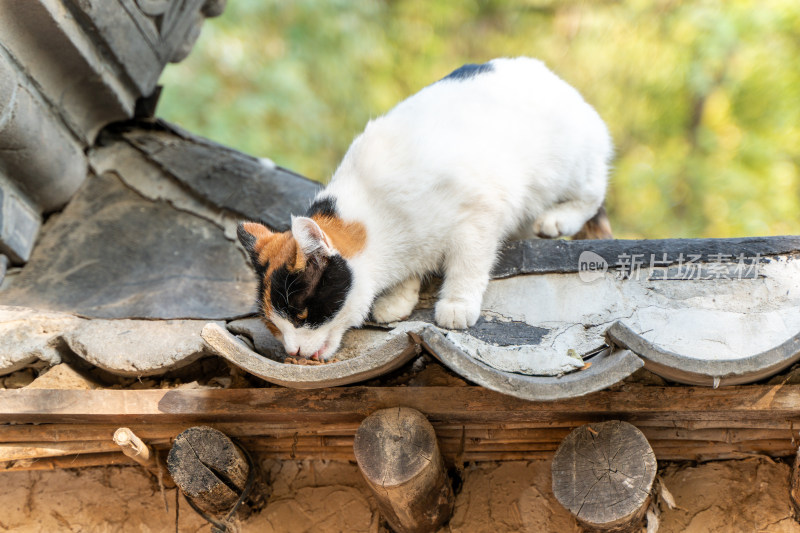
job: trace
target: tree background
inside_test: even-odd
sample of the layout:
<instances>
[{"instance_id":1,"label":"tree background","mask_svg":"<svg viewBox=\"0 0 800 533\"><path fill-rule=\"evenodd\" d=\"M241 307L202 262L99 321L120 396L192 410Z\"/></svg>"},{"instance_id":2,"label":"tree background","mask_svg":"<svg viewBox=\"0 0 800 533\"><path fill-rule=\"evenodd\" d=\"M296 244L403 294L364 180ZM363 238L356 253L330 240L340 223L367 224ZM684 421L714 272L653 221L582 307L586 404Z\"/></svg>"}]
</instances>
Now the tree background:
<instances>
[{"instance_id":1,"label":"tree background","mask_svg":"<svg viewBox=\"0 0 800 533\"><path fill-rule=\"evenodd\" d=\"M578 89L606 121L614 139L616 156L606 203L618 238L698 237L800 234L800 2L794 0L678 1L674 0L564 1L299 0L230 0L223 16L207 21L197 46L186 61L166 69L159 115L199 134L325 182L329 179L353 138L369 120L466 62L479 63L497 56L529 55L544 60L552 70Z\"/></svg>"}]
</instances>

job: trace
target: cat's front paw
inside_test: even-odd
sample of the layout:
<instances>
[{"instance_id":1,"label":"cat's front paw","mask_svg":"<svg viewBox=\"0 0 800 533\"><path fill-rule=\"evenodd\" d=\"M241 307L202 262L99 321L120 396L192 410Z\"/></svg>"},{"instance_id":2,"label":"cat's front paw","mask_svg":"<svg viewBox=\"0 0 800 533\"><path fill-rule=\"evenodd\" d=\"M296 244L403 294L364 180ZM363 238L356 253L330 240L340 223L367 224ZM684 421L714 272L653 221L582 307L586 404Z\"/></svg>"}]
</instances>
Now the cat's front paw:
<instances>
[{"instance_id":1,"label":"cat's front paw","mask_svg":"<svg viewBox=\"0 0 800 533\"><path fill-rule=\"evenodd\" d=\"M437 324L441 327L448 329L465 329L475 324L479 318L480 312L480 304L476 305L471 305L463 301L445 299L438 301L435 307L435 319Z\"/></svg>"}]
</instances>

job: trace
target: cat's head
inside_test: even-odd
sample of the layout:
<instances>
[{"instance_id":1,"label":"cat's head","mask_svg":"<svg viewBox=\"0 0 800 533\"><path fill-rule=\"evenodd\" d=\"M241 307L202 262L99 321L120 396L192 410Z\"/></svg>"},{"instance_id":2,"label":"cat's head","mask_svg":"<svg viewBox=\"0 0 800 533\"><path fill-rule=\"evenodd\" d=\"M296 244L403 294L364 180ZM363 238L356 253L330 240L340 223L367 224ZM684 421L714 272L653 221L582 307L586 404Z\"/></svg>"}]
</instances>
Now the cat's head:
<instances>
[{"instance_id":1,"label":"cat's head","mask_svg":"<svg viewBox=\"0 0 800 533\"><path fill-rule=\"evenodd\" d=\"M353 271L347 259L360 252L364 245L365 237L363 226L356 223L346 223L334 216L315 216L311 217L292 217L292 231L277 233L256 222L241 223L238 227L238 238L248 252L259 281L258 303L268 328L282 342L287 354L328 359L338 348L343 334L350 327L357 324L360 318L347 302L353 287Z\"/></svg>"}]
</instances>

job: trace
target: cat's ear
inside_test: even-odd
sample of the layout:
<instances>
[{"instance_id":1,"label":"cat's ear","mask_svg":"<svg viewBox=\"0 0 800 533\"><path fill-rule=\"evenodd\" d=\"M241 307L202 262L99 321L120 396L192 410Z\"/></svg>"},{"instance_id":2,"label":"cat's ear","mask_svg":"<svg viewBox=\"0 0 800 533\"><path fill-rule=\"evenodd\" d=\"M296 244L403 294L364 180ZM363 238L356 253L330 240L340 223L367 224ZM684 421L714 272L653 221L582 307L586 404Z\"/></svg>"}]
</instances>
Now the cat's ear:
<instances>
[{"instance_id":1,"label":"cat's ear","mask_svg":"<svg viewBox=\"0 0 800 533\"><path fill-rule=\"evenodd\" d=\"M263 225L255 222L242 222L237 225L237 237L250 256L251 263L257 272L263 271L266 267L266 262L261 261L260 254L265 245L273 237L273 232Z\"/></svg>"},{"instance_id":2,"label":"cat's ear","mask_svg":"<svg viewBox=\"0 0 800 533\"><path fill-rule=\"evenodd\" d=\"M308 257L315 255L330 256L333 252L330 242L324 232L320 227L313 219L306 217L296 217L292 216L292 233L300 248L304 254Z\"/></svg>"}]
</instances>

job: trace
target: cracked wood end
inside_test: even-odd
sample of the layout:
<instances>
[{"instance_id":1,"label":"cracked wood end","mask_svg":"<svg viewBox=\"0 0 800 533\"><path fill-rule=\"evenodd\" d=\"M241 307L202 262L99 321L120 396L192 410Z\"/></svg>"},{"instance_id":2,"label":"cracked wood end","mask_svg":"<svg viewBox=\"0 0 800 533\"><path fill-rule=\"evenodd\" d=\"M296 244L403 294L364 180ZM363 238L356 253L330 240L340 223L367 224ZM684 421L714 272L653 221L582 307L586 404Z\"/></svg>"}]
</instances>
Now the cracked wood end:
<instances>
[{"instance_id":1,"label":"cracked wood end","mask_svg":"<svg viewBox=\"0 0 800 533\"><path fill-rule=\"evenodd\" d=\"M396 407L377 411L365 419L357 430L354 441L354 453L362 474L378 501L381 513L395 532L402 533L435 531L449 519L453 509L454 497L433 428L423 414L411 408Z\"/></svg>"},{"instance_id":2,"label":"cracked wood end","mask_svg":"<svg viewBox=\"0 0 800 533\"><path fill-rule=\"evenodd\" d=\"M197 507L210 514L218 515L228 512L237 501L245 486L249 471L247 460L241 450L223 433L210 427L199 426L187 429L176 437L167 459L167 467L173 479L181 490Z\"/></svg>"},{"instance_id":3,"label":"cracked wood end","mask_svg":"<svg viewBox=\"0 0 800 533\"><path fill-rule=\"evenodd\" d=\"M570 433L559 446L552 463L553 492L556 498L577 520L583 527L591 531L616 532L634 531L641 527L641 522L648 506L657 468L656 458L646 438L636 427L624 421L608 421L583 425Z\"/></svg>"}]
</instances>

